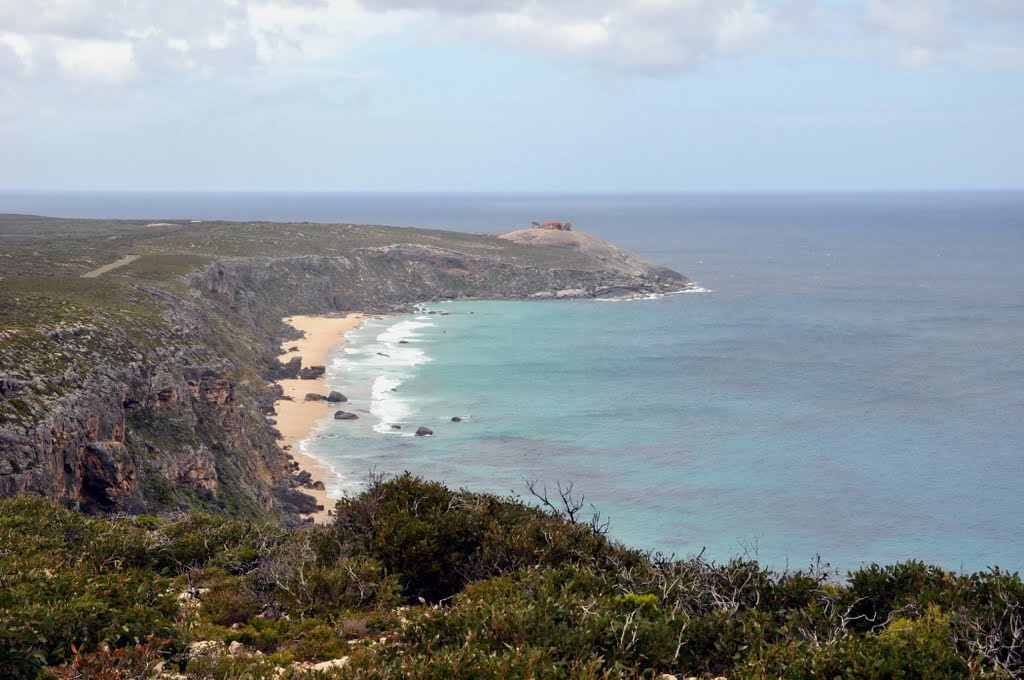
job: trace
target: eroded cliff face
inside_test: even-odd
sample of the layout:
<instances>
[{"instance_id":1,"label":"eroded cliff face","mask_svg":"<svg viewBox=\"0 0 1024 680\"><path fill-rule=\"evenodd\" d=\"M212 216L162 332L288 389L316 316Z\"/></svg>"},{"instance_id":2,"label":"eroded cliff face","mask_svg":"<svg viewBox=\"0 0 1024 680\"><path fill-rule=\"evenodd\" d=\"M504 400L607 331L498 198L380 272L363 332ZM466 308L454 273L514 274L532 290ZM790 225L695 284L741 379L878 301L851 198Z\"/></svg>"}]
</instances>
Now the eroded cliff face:
<instances>
[{"instance_id":1,"label":"eroded cliff face","mask_svg":"<svg viewBox=\"0 0 1024 680\"><path fill-rule=\"evenodd\" d=\"M243 355L232 350L231 335L245 335L234 327L202 301L180 299L163 291L146 291L111 283L119 301L135 294L140 305L103 310L75 305L41 292L26 302L36 307L51 306L62 313L30 326L8 331L0 340L0 495L42 495L97 511L136 512L197 506L251 515L296 508L281 503L291 475L288 456L276 446L274 435L261 414L258 399L263 382L249 379L250 387L241 385L235 363Z\"/></svg>"},{"instance_id":2,"label":"eroded cliff face","mask_svg":"<svg viewBox=\"0 0 1024 680\"><path fill-rule=\"evenodd\" d=\"M40 421L30 426L13 427L0 432L0 495L41 494L56 498L83 501L105 508L137 509L142 505L138 471L125 444L125 413L120 407L124 390L115 380L106 378L92 381L87 390L73 392L42 414ZM22 391L12 390L9 380L4 397L18 398Z\"/></svg>"},{"instance_id":3,"label":"eroded cliff face","mask_svg":"<svg viewBox=\"0 0 1024 680\"><path fill-rule=\"evenodd\" d=\"M271 510L276 506L274 491L288 477L288 458L278 450L262 418L252 413L237 397L232 367L179 367L168 364L151 371L139 366L97 377L49 403L37 403L21 424L0 429L0 495L42 495L97 510L134 512L216 502L225 490L222 477L229 477L232 497L241 493L243 506ZM6 390L3 397L25 401L26 392Z\"/></svg>"},{"instance_id":4,"label":"eroded cliff face","mask_svg":"<svg viewBox=\"0 0 1024 680\"><path fill-rule=\"evenodd\" d=\"M657 293L684 289L689 282L677 273L606 248L563 251L471 237L452 239L472 245L464 250L432 244L442 237L427 231L418 243L397 242L349 248L344 254L275 256L220 257L160 286L145 279L93 279L89 283L57 278L23 283L18 296L0 300L0 354L0 495L43 495L99 511L136 512L193 506L250 516L283 511L286 516L313 509L312 498L297 491L289 455L277 446L274 431L262 414L272 400L266 378L279 367L274 356L284 332L284 316L355 310L370 312L402 311L431 300L469 298L595 297Z\"/></svg>"},{"instance_id":5,"label":"eroded cliff face","mask_svg":"<svg viewBox=\"0 0 1024 680\"><path fill-rule=\"evenodd\" d=\"M396 244L358 250L348 257L306 256L287 258L260 257L219 261L194 275L194 285L229 303L244 318L255 322L262 313L272 309L277 317L298 312L351 310L382 312L404 309L421 302L465 298L514 299L549 297L591 298L672 292L685 289L691 283L684 276L636 257L606 261L602 250L599 257L586 252L576 259L551 265L529 265L494 257L483 257L428 245ZM267 290L282 292L273 299L265 299Z\"/></svg>"}]
</instances>

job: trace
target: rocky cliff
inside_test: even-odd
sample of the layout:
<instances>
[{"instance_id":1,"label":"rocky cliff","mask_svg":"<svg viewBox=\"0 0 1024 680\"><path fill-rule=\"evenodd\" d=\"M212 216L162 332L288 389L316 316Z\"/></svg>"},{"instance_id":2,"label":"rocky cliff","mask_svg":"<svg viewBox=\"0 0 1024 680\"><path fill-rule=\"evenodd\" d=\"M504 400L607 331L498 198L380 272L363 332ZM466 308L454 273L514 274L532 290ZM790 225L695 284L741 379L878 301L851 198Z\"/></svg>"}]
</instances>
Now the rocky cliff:
<instances>
[{"instance_id":1,"label":"rocky cliff","mask_svg":"<svg viewBox=\"0 0 1024 680\"><path fill-rule=\"evenodd\" d=\"M266 379L276 369L275 348L287 330L280 318L291 314L347 311L396 312L430 300L468 298L593 297L669 292L689 285L684 277L580 232L533 231L573 239L573 244L541 242L511 234L502 239L442 232L345 225L215 224L176 229L173 224L157 237L130 224L2 216L0 250L32 246L34 270L48 276L17 275L0 278L0 495L43 495L99 511L135 512L195 506L253 516L283 511L286 517L310 508L312 499L297 491L288 454L277 447L273 430L262 414L272 399ZM142 257L120 270L89 279L71 277L129 249ZM76 239L83 241L78 253L97 250L95 257L68 265L67 254ZM65 237L40 243L40 225L48 225Z\"/></svg>"}]
</instances>

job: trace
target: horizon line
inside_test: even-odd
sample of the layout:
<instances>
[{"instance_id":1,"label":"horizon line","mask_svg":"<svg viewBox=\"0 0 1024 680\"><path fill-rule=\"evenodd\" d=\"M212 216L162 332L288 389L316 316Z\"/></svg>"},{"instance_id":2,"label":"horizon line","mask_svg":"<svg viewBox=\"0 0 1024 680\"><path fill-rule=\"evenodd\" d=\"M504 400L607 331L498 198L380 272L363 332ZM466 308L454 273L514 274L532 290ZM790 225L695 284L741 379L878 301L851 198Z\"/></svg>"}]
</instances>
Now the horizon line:
<instances>
[{"instance_id":1,"label":"horizon line","mask_svg":"<svg viewBox=\"0 0 1024 680\"><path fill-rule=\"evenodd\" d=\"M262 188L126 188L83 189L69 188L10 188L0 187L0 195L25 194L300 194L373 195L476 195L561 196L700 196L837 195L934 194L969 194L1022 193L1024 189L1024 185L1018 187L952 188L934 188L782 189L593 189L512 190L490 189L347 189L318 188L306 189Z\"/></svg>"}]
</instances>

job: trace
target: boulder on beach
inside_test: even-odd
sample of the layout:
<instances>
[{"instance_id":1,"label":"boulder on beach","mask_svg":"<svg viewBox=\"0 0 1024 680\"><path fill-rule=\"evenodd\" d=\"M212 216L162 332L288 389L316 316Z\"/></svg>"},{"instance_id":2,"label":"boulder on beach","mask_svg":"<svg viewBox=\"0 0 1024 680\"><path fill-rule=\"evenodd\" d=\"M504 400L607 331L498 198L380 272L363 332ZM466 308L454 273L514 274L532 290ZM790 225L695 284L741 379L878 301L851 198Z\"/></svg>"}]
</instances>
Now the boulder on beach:
<instances>
[{"instance_id":1,"label":"boulder on beach","mask_svg":"<svg viewBox=\"0 0 1024 680\"><path fill-rule=\"evenodd\" d=\"M340 403L348 401L347 397L341 393L337 391L331 391L327 397L327 401L331 403Z\"/></svg>"},{"instance_id":2,"label":"boulder on beach","mask_svg":"<svg viewBox=\"0 0 1024 680\"><path fill-rule=\"evenodd\" d=\"M416 430L415 435L418 436L431 436L434 434L433 431L428 428L421 426Z\"/></svg>"},{"instance_id":3,"label":"boulder on beach","mask_svg":"<svg viewBox=\"0 0 1024 680\"><path fill-rule=\"evenodd\" d=\"M326 399L323 395L316 393L307 393L304 400L308 402L313 401L323 401Z\"/></svg>"},{"instance_id":4,"label":"boulder on beach","mask_svg":"<svg viewBox=\"0 0 1024 680\"><path fill-rule=\"evenodd\" d=\"M299 378L306 380L318 379L324 375L326 371L325 366L310 366L312 367L303 368L299 373Z\"/></svg>"},{"instance_id":5,"label":"boulder on beach","mask_svg":"<svg viewBox=\"0 0 1024 680\"><path fill-rule=\"evenodd\" d=\"M310 472L303 470L296 475L295 480L298 484L303 485L310 483L312 480L312 476Z\"/></svg>"},{"instance_id":6,"label":"boulder on beach","mask_svg":"<svg viewBox=\"0 0 1024 680\"><path fill-rule=\"evenodd\" d=\"M334 416L334 419L339 420L354 420L359 419L358 415L349 412L341 411L337 411Z\"/></svg>"},{"instance_id":7,"label":"boulder on beach","mask_svg":"<svg viewBox=\"0 0 1024 680\"><path fill-rule=\"evenodd\" d=\"M302 361L300 357L294 357L286 363L277 362L277 366L272 371L272 378L277 380L284 379L297 379L300 373Z\"/></svg>"}]
</instances>

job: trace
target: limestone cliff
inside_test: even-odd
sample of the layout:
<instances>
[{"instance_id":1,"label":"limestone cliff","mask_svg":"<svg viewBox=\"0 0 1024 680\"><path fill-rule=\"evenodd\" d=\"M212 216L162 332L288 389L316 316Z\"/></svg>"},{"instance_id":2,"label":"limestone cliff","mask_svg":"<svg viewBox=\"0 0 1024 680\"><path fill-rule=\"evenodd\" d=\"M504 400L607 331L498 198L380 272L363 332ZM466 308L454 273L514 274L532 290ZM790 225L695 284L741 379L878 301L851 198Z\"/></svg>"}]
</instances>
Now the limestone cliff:
<instances>
[{"instance_id":1,"label":"limestone cliff","mask_svg":"<svg viewBox=\"0 0 1024 680\"><path fill-rule=\"evenodd\" d=\"M581 232L533 230L542 240L514 234L499 238L441 232L348 225L209 224L153 231L127 224L0 215L0 249L32 246L34 276L26 273L0 278L0 495L43 495L97 510L138 512L164 508L197 507L251 515L308 510L312 499L297 491L288 454L276 446L274 432L262 414L272 400L266 378L280 367L272 357L286 329L280 319L291 314L348 311L397 312L430 300L468 298L592 297L656 293L684 289L687 279ZM121 255L129 248L140 257L118 271L87 279L75 277ZM103 248L94 258L68 265L69 252L87 252ZM38 240L47 227L61 238Z\"/></svg>"}]
</instances>

